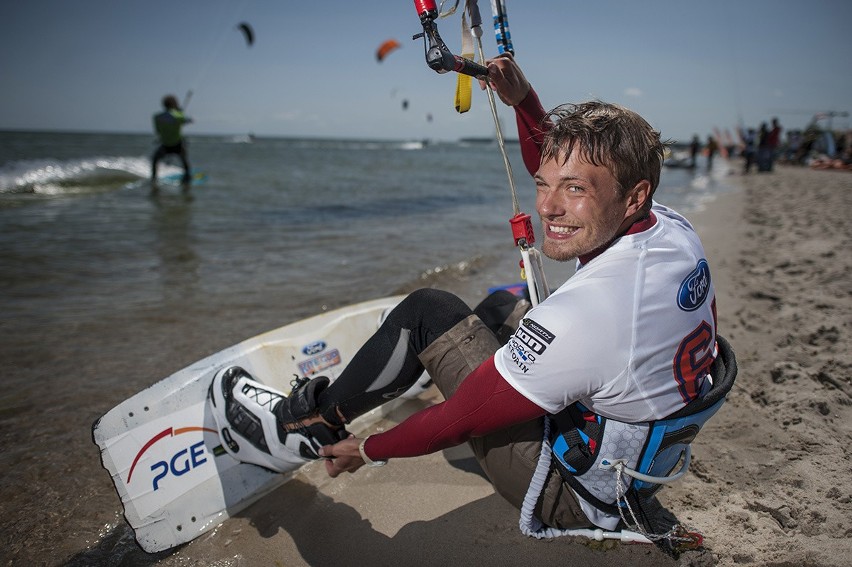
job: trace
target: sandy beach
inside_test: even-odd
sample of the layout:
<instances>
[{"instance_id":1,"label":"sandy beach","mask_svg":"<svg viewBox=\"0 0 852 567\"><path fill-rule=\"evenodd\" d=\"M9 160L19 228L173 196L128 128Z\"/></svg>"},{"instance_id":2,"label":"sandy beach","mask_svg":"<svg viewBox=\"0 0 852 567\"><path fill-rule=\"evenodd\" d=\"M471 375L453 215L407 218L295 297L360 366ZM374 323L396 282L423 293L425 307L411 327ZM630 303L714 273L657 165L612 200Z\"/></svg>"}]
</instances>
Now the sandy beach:
<instances>
[{"instance_id":1,"label":"sandy beach","mask_svg":"<svg viewBox=\"0 0 852 567\"><path fill-rule=\"evenodd\" d=\"M703 237L714 276L719 306L719 332L730 340L738 355L739 377L726 405L698 438L691 476L663 496L667 505L705 534L709 558L717 565L791 565L826 566L852 565L852 502L850 452L852 437L852 359L849 348L852 325L852 286L850 282L852 227L846 215L852 203L852 176L847 172L780 167L773 173L740 177L744 190L713 203L704 214L694 216Z\"/></svg>"},{"instance_id":2,"label":"sandy beach","mask_svg":"<svg viewBox=\"0 0 852 567\"><path fill-rule=\"evenodd\" d=\"M852 317L851 251L852 227L845 216L852 203L852 174L780 166L773 174L730 175L740 189L710 202L704 211L690 215L704 241L717 291L720 333L731 342L739 361L739 376L729 401L696 439L690 475L661 494L661 500L679 519L704 535L704 548L673 559L650 545L603 544L579 539L533 540L519 533L518 512L494 493L465 446L417 459L400 459L380 468L330 480L318 464L306 465L294 480L202 537L174 551L153 556L140 551L111 558L114 565L220 566L435 565L604 564L617 567L738 565L821 566L852 565L852 468L849 464L852 435L852 358L848 349ZM16 509L3 523L3 564L102 565L112 546L133 537L120 515L118 499L91 446L91 462L52 490L73 489L73 493L54 497L81 512L59 538L37 519L43 516L32 490L2 491ZM424 399L407 402L394 421L430 402ZM85 413L66 428L88 429L91 417ZM23 487L24 478L7 479Z\"/></svg>"}]
</instances>

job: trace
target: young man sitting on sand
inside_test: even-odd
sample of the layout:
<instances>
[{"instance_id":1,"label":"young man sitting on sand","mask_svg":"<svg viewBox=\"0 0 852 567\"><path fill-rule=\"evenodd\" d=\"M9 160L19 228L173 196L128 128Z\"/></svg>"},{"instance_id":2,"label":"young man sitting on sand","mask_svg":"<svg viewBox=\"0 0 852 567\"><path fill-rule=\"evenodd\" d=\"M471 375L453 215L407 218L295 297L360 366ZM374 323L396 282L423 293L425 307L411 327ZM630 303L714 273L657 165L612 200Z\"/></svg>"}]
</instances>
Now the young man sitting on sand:
<instances>
[{"instance_id":1,"label":"young man sitting on sand","mask_svg":"<svg viewBox=\"0 0 852 567\"><path fill-rule=\"evenodd\" d=\"M476 312L451 293L426 288L410 294L390 314L334 383L323 377L301 380L289 397L273 391L236 366L219 371L211 386L214 414L226 448L235 458L275 470L286 471L309 459L322 458L331 477L367 466L381 466L389 459L423 455L467 442L497 492L521 509L541 451L546 417L552 429L555 474L550 474L535 507L535 517L547 526L558 528L600 527L614 530L622 521L612 469L600 470L601 458L620 460L635 468L650 434L648 424L672 415L714 390L717 348L714 290L702 245L688 220L668 208L651 203L664 159L661 137L643 118L625 108L597 101L558 108L547 115L515 62L506 56L489 62L489 78L502 100L516 109L526 165L535 178L545 255L559 261L578 260L578 271L548 298L528 311L523 302L507 304L505 295L491 296ZM447 401L420 411L392 429L360 439L347 435L345 424L408 390L426 369ZM502 323L518 328L504 345L495 333ZM693 437L701 423L686 432Z\"/></svg>"}]
</instances>

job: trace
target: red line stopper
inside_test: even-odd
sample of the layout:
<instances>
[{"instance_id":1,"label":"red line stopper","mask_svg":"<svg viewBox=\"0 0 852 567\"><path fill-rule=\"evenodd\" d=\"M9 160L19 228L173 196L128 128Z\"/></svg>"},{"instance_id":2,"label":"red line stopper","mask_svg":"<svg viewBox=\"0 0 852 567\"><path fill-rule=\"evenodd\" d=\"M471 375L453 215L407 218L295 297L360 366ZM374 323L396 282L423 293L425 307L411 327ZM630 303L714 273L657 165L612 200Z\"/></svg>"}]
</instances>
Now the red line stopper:
<instances>
[{"instance_id":1,"label":"red line stopper","mask_svg":"<svg viewBox=\"0 0 852 567\"><path fill-rule=\"evenodd\" d=\"M430 15L433 13L436 18L437 14L437 7L434 0L414 0L414 4L416 9L419 16Z\"/></svg>"},{"instance_id":2,"label":"red line stopper","mask_svg":"<svg viewBox=\"0 0 852 567\"><path fill-rule=\"evenodd\" d=\"M532 245L535 241L534 233L530 215L525 213L519 213L509 220L510 222L515 245L517 246L522 239L526 242L527 245Z\"/></svg>"}]
</instances>

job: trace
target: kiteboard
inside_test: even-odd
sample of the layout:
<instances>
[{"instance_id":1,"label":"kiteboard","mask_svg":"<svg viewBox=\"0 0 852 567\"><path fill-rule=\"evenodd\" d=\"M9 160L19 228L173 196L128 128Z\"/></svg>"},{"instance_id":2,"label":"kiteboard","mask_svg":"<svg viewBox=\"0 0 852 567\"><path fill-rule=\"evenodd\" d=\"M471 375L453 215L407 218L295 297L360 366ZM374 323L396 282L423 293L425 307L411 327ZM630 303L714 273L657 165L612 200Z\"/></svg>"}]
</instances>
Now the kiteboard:
<instances>
[{"instance_id":1,"label":"kiteboard","mask_svg":"<svg viewBox=\"0 0 852 567\"><path fill-rule=\"evenodd\" d=\"M140 545L147 552L161 551L189 541L210 530L289 480L295 472L275 473L261 467L236 461L222 447L207 395L215 373L222 368L238 364L256 379L288 394L293 378L320 374L336 380L358 350L377 329L389 311L405 297L400 295L360 303L323 313L256 336L203 359L173 374L116 406L93 424L92 435L101 452L102 463L111 476L124 508L124 514ZM408 397L414 397L429 386L426 373L404 397L357 419L347 428L354 433L363 431Z\"/></svg>"},{"instance_id":2,"label":"kiteboard","mask_svg":"<svg viewBox=\"0 0 852 567\"><path fill-rule=\"evenodd\" d=\"M169 174L157 177L157 183L161 185L184 185L183 179L184 175L182 171L178 173ZM194 170L191 173L190 185L195 186L206 183L208 177L206 173L202 171Z\"/></svg>"}]
</instances>

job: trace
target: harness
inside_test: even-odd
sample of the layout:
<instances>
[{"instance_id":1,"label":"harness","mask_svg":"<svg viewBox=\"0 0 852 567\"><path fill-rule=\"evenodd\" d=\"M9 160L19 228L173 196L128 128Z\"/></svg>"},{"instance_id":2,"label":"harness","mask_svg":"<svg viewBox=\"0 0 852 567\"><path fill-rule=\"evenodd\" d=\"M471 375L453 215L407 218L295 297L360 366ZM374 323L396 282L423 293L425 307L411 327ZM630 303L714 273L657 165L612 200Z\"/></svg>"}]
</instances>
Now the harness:
<instances>
[{"instance_id":1,"label":"harness","mask_svg":"<svg viewBox=\"0 0 852 567\"><path fill-rule=\"evenodd\" d=\"M657 541L662 539L695 541L695 536L684 538L685 530L675 525L667 534L658 534L646 508L651 499L663 486L682 477L688 469L691 453L690 444L703 426L722 406L735 381L737 367L733 350L723 337L717 336L718 354L710 370L713 381L711 388L704 396L689 403L680 410L661 420L631 424L597 415L578 402L546 420L541 456L522 507L520 527L525 534L540 538L564 535L579 535L576 530L560 530L543 526L532 514L552 464L562 478L582 499L603 512L621 517L624 524L647 541Z\"/></svg>"}]
</instances>

